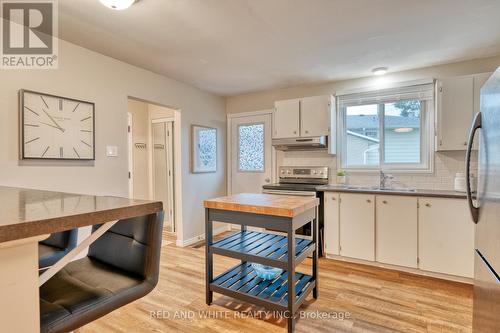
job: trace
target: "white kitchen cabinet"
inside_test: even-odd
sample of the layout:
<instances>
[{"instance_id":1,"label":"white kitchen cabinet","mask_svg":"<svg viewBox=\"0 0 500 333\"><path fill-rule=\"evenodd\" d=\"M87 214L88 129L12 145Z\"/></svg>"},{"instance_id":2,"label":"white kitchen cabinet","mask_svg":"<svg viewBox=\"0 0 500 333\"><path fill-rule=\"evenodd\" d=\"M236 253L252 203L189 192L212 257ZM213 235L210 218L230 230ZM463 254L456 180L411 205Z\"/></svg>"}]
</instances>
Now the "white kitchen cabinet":
<instances>
[{"instance_id":1,"label":"white kitchen cabinet","mask_svg":"<svg viewBox=\"0 0 500 333\"><path fill-rule=\"evenodd\" d=\"M300 136L305 137L324 136L329 135L330 129L330 117L332 101L332 96L316 96L312 97L300 98Z\"/></svg>"},{"instance_id":2,"label":"white kitchen cabinet","mask_svg":"<svg viewBox=\"0 0 500 333\"><path fill-rule=\"evenodd\" d=\"M339 216L340 224L340 255L352 258L375 261L375 196L366 194L352 194L340 193L340 212Z\"/></svg>"},{"instance_id":3,"label":"white kitchen cabinet","mask_svg":"<svg viewBox=\"0 0 500 333\"><path fill-rule=\"evenodd\" d=\"M276 101L273 116L273 139L282 138L311 137L330 135L330 132L334 133L336 131L330 131L332 124L336 123L331 121L337 117L331 115L334 109L334 97L330 95L328 96L318 96L295 99ZM334 153L336 151L332 150L330 151Z\"/></svg>"},{"instance_id":4,"label":"white kitchen cabinet","mask_svg":"<svg viewBox=\"0 0 500 333\"><path fill-rule=\"evenodd\" d=\"M418 237L419 259L419 268L423 270L448 274L467 277L473 277L474 273L474 238L475 226L472 222L466 200L460 199L426 198L419 198L419 205L418 212L419 220Z\"/></svg>"},{"instance_id":5,"label":"white kitchen cabinet","mask_svg":"<svg viewBox=\"0 0 500 333\"><path fill-rule=\"evenodd\" d=\"M339 255L340 253L339 223L339 193L331 192L325 192L324 197L324 228L325 250L327 254Z\"/></svg>"},{"instance_id":6,"label":"white kitchen cabinet","mask_svg":"<svg viewBox=\"0 0 500 333\"><path fill-rule=\"evenodd\" d=\"M464 77L457 77L444 79L438 81L437 103L438 113L438 135L437 150L443 151L456 150L466 150L468 132L471 124L474 107L474 80L472 76L466 76Z\"/></svg>"},{"instance_id":7,"label":"white kitchen cabinet","mask_svg":"<svg viewBox=\"0 0 500 333\"><path fill-rule=\"evenodd\" d=\"M386 195L386 196L376 196L376 261L383 263L408 267L417 268L417 236L418 232L417 213L417 198L400 196Z\"/></svg>"},{"instance_id":8,"label":"white kitchen cabinet","mask_svg":"<svg viewBox=\"0 0 500 333\"><path fill-rule=\"evenodd\" d=\"M299 137L300 133L300 99L293 99L280 101L275 102L275 107L273 115L273 138L290 138Z\"/></svg>"},{"instance_id":9,"label":"white kitchen cabinet","mask_svg":"<svg viewBox=\"0 0 500 333\"><path fill-rule=\"evenodd\" d=\"M449 78L438 80L437 85L437 120L438 124L437 129L437 150L441 151L458 150L465 150L466 148L469 130L474 116L480 110L480 90L482 86L492 73L481 73L473 75Z\"/></svg>"}]
</instances>

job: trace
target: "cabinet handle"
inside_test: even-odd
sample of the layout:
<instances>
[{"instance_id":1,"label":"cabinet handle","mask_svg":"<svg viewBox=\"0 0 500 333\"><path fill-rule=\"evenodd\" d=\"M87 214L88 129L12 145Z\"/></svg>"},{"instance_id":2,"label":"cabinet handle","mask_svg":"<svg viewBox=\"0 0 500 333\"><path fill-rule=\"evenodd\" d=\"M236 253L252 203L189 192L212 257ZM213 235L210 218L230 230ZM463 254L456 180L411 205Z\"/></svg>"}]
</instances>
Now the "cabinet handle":
<instances>
[{"instance_id":1,"label":"cabinet handle","mask_svg":"<svg viewBox=\"0 0 500 333\"><path fill-rule=\"evenodd\" d=\"M331 200L336 201L336 198L334 197L331 198L333 199Z\"/></svg>"},{"instance_id":2,"label":"cabinet handle","mask_svg":"<svg viewBox=\"0 0 500 333\"><path fill-rule=\"evenodd\" d=\"M430 203L426 203L425 206L427 207L431 207L431 204Z\"/></svg>"},{"instance_id":3,"label":"cabinet handle","mask_svg":"<svg viewBox=\"0 0 500 333\"><path fill-rule=\"evenodd\" d=\"M463 145L466 146L467 146L467 142L464 142Z\"/></svg>"},{"instance_id":4,"label":"cabinet handle","mask_svg":"<svg viewBox=\"0 0 500 333\"><path fill-rule=\"evenodd\" d=\"M293 131L293 134L297 134L297 131Z\"/></svg>"},{"instance_id":5,"label":"cabinet handle","mask_svg":"<svg viewBox=\"0 0 500 333\"><path fill-rule=\"evenodd\" d=\"M369 199L366 200L367 203L371 203L371 200Z\"/></svg>"},{"instance_id":6,"label":"cabinet handle","mask_svg":"<svg viewBox=\"0 0 500 333\"><path fill-rule=\"evenodd\" d=\"M383 204L387 204L388 202L385 200L382 201Z\"/></svg>"},{"instance_id":7,"label":"cabinet handle","mask_svg":"<svg viewBox=\"0 0 500 333\"><path fill-rule=\"evenodd\" d=\"M305 133L308 134L309 133L308 130L305 130Z\"/></svg>"}]
</instances>

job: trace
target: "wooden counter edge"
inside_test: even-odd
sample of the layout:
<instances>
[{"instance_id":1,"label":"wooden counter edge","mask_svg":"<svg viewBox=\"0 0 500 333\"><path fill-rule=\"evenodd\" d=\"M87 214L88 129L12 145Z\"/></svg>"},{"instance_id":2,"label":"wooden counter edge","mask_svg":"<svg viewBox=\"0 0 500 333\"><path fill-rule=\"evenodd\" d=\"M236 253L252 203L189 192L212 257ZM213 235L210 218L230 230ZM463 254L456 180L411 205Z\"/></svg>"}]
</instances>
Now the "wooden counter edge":
<instances>
[{"instance_id":1,"label":"wooden counter edge","mask_svg":"<svg viewBox=\"0 0 500 333\"><path fill-rule=\"evenodd\" d=\"M319 199L314 197L315 201L311 200L311 203L309 204L294 208L287 208L267 206L254 205L250 204L249 205L245 204L222 202L217 202L212 199L204 200L204 208L215 209L233 211L266 215L286 217L294 217L302 213L319 205Z\"/></svg>"}]
</instances>

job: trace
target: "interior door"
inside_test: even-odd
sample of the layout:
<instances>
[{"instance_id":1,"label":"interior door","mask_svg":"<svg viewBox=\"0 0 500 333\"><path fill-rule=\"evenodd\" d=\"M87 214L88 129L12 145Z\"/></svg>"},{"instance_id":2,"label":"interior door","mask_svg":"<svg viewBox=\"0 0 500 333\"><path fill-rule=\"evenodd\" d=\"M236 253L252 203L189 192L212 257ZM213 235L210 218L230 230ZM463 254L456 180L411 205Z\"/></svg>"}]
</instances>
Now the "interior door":
<instances>
[{"instance_id":1,"label":"interior door","mask_svg":"<svg viewBox=\"0 0 500 333\"><path fill-rule=\"evenodd\" d=\"M272 113L267 114L237 117L231 119L231 194L244 193L261 193L263 185L271 181L272 171L272 148L271 144L272 126Z\"/></svg>"},{"instance_id":2,"label":"interior door","mask_svg":"<svg viewBox=\"0 0 500 333\"><path fill-rule=\"evenodd\" d=\"M153 154L153 191L155 200L160 200L163 202L164 214L164 228L170 232L175 232L175 226L173 218L173 184L172 149L172 122L157 122L152 124Z\"/></svg>"}]
</instances>

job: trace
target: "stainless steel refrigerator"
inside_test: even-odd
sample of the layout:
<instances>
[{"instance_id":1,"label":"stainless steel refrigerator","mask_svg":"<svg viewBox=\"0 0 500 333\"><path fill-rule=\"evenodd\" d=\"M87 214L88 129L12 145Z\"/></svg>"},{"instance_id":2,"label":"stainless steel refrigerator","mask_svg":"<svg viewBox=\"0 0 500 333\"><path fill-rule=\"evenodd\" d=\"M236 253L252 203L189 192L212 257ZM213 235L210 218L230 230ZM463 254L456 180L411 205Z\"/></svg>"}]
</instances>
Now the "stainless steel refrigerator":
<instances>
[{"instance_id":1,"label":"stainless steel refrigerator","mask_svg":"<svg viewBox=\"0 0 500 333\"><path fill-rule=\"evenodd\" d=\"M466 171L467 179L470 179L471 154L474 139L479 140L478 165L478 184L477 191L471 189L470 181L467 181L467 197L473 219L476 224L475 245L474 301L473 308L473 332L478 333L500 332L500 184L500 66L483 86L481 90L480 101L480 111L474 119L469 136L466 158ZM474 135L476 131L478 135Z\"/></svg>"}]
</instances>

